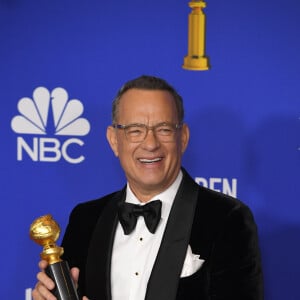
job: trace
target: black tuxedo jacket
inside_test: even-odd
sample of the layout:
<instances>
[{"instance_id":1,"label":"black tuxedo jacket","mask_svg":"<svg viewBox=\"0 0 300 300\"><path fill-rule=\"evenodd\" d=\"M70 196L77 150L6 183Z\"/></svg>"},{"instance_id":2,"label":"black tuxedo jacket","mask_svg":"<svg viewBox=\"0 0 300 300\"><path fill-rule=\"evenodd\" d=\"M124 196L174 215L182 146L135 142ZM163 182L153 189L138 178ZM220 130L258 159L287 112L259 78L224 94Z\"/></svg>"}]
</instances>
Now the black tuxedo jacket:
<instances>
[{"instance_id":1,"label":"black tuxedo jacket","mask_svg":"<svg viewBox=\"0 0 300 300\"><path fill-rule=\"evenodd\" d=\"M256 226L252 214L246 205L235 199L202 187L195 183L193 179L183 170L184 176L173 204L162 241L148 284L145 300L263 300L263 293L262 274ZM62 243L65 251L63 258L69 262L70 267L76 266L80 268L79 289L80 295L85 295L92 300L111 300L110 275L110 268L112 249L117 222L117 202L125 200L126 188L120 191L96 200L80 204L73 209ZM180 278L188 244L190 245L194 254L200 254L200 258L205 260L200 270L188 277Z\"/></svg>"}]
</instances>

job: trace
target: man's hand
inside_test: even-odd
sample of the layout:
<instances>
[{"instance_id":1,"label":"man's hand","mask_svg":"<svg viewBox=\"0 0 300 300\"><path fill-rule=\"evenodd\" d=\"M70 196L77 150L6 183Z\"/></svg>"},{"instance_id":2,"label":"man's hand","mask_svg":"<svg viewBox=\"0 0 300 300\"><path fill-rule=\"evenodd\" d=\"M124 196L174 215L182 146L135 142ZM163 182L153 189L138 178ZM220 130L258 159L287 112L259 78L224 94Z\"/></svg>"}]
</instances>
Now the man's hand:
<instances>
[{"instance_id":1,"label":"man's hand","mask_svg":"<svg viewBox=\"0 0 300 300\"><path fill-rule=\"evenodd\" d=\"M43 260L42 259L39 263L40 272L37 275L38 282L37 283L32 293L33 300L57 300L57 299L51 292L51 290L55 287L55 283L53 281L45 272L45 270L48 265L47 261ZM70 270L72 278L76 287L77 287L78 280L79 276L79 269L75 267ZM88 300L88 298L84 296L81 300Z\"/></svg>"}]
</instances>

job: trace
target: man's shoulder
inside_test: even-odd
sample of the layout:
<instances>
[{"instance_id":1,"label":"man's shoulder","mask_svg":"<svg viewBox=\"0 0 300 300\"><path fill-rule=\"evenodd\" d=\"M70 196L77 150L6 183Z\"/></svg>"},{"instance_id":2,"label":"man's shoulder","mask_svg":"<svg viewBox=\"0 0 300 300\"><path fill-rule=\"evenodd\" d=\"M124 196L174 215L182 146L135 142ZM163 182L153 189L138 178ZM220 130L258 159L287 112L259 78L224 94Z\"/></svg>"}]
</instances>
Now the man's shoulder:
<instances>
[{"instance_id":1,"label":"man's shoulder","mask_svg":"<svg viewBox=\"0 0 300 300\"><path fill-rule=\"evenodd\" d=\"M204 203L202 204L210 205L214 207L218 207L226 209L232 209L241 206L245 206L245 204L240 200L231 196L218 191L213 190L199 185L199 190L198 197L200 201Z\"/></svg>"},{"instance_id":2,"label":"man's shoulder","mask_svg":"<svg viewBox=\"0 0 300 300\"><path fill-rule=\"evenodd\" d=\"M216 228L223 225L227 222L231 222L237 224L251 223L255 223L252 211L245 203L238 199L222 193L203 187L199 186L198 199L195 214L195 218L206 223L206 225L210 224L211 228Z\"/></svg>"},{"instance_id":3,"label":"man's shoulder","mask_svg":"<svg viewBox=\"0 0 300 300\"><path fill-rule=\"evenodd\" d=\"M193 189L194 188L198 190L198 197L197 206L199 206L204 210L208 209L214 211L219 210L225 213L230 210L235 209L240 207L245 208L247 207L241 200L225 194L221 192L210 189L202 186L196 183L192 177L184 170L184 175L185 182L189 182L189 186L193 185Z\"/></svg>"},{"instance_id":4,"label":"man's shoulder","mask_svg":"<svg viewBox=\"0 0 300 300\"><path fill-rule=\"evenodd\" d=\"M118 201L122 196L124 192L124 190L120 190L115 192L114 192L98 198L77 204L73 209L71 213L71 217L79 217L83 218L88 217L89 219L98 218L98 217L106 206L107 206L107 204L113 201Z\"/></svg>"}]
</instances>

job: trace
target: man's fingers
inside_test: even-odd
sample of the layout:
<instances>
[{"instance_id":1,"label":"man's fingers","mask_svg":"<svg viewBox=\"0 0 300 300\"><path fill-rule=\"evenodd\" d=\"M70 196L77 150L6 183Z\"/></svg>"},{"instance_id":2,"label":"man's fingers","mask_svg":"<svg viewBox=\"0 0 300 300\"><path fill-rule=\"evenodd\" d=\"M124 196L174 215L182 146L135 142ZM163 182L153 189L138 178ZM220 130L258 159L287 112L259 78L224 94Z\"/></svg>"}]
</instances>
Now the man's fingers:
<instances>
[{"instance_id":1,"label":"man's fingers","mask_svg":"<svg viewBox=\"0 0 300 300\"><path fill-rule=\"evenodd\" d=\"M48 265L47 261L43 260L42 259L39 263L39 267L41 271L37 274L38 283L36 284L35 288L32 292L32 294L33 300L57 300L55 296L51 293L51 290L54 289L55 285L54 281L45 273L45 269ZM70 270L71 276L72 278L77 289L78 283L79 273L79 269L75 267L74 267ZM90 300L86 297L83 297L83 300Z\"/></svg>"},{"instance_id":2,"label":"man's fingers","mask_svg":"<svg viewBox=\"0 0 300 300\"><path fill-rule=\"evenodd\" d=\"M52 290L55 286L55 285L52 279L50 277L49 278L45 272L39 272L37 275L38 282L39 280L47 289Z\"/></svg>"},{"instance_id":3,"label":"man's fingers","mask_svg":"<svg viewBox=\"0 0 300 300\"><path fill-rule=\"evenodd\" d=\"M71 275L73 279L74 283L77 289L79 274L79 268L75 267L74 267L70 270L71 274Z\"/></svg>"},{"instance_id":4,"label":"man's fingers","mask_svg":"<svg viewBox=\"0 0 300 300\"><path fill-rule=\"evenodd\" d=\"M57 300L55 296L42 284L40 282L36 284L35 288L32 292L32 296L34 300Z\"/></svg>"},{"instance_id":5,"label":"man's fingers","mask_svg":"<svg viewBox=\"0 0 300 300\"><path fill-rule=\"evenodd\" d=\"M48 265L48 262L42 259L39 263L40 272L37 275L38 282L32 292L32 294L33 300L57 300L57 299L51 292L51 291L55 286L55 284L51 278L46 275L45 270Z\"/></svg>"},{"instance_id":6,"label":"man's fingers","mask_svg":"<svg viewBox=\"0 0 300 300\"><path fill-rule=\"evenodd\" d=\"M71 275L75 284L75 285L77 289L78 284L79 272L79 268L75 267L74 267L70 270L71 274ZM90 300L85 296L81 299L84 300Z\"/></svg>"},{"instance_id":7,"label":"man's fingers","mask_svg":"<svg viewBox=\"0 0 300 300\"><path fill-rule=\"evenodd\" d=\"M46 260L42 260L38 262L40 263L38 264L41 271L44 271L48 265L48 262Z\"/></svg>"}]
</instances>

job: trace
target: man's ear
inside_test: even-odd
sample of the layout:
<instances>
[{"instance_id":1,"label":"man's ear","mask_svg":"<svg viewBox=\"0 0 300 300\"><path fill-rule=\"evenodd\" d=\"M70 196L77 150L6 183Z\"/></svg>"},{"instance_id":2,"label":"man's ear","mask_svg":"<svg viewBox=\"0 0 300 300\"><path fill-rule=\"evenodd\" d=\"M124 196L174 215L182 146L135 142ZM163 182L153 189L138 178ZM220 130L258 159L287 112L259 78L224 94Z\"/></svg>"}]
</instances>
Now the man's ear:
<instances>
[{"instance_id":1,"label":"man's ear","mask_svg":"<svg viewBox=\"0 0 300 300\"><path fill-rule=\"evenodd\" d=\"M189 128L187 124L184 123L181 130L181 149L182 153L184 153L188 145L190 134Z\"/></svg>"},{"instance_id":2,"label":"man's ear","mask_svg":"<svg viewBox=\"0 0 300 300\"><path fill-rule=\"evenodd\" d=\"M106 136L109 144L116 157L118 157L118 143L116 134L116 130L112 126L108 126L107 129Z\"/></svg>"}]
</instances>

